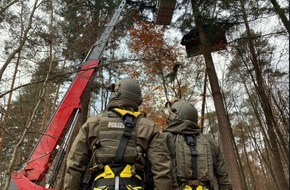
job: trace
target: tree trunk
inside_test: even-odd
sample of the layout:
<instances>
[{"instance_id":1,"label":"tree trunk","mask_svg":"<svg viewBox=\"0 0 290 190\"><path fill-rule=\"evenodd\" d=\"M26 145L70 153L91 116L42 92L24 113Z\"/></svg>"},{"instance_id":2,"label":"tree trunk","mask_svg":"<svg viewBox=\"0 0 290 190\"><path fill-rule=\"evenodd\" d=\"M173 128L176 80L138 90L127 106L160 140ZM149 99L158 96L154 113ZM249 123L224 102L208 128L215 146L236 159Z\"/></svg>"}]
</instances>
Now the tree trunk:
<instances>
[{"instance_id":1,"label":"tree trunk","mask_svg":"<svg viewBox=\"0 0 290 190\"><path fill-rule=\"evenodd\" d=\"M286 15L284 13L283 9L281 9L281 8L277 1L275 0L270 0L273 6L276 13L277 13L281 20L288 32L289 35L290 26L289 28L289 24L290 25Z\"/></svg>"},{"instance_id":2,"label":"tree trunk","mask_svg":"<svg viewBox=\"0 0 290 190\"><path fill-rule=\"evenodd\" d=\"M7 59L0 70L0 81L2 80L3 76L4 73L6 69L11 62L15 55L20 52L25 44L26 40L27 42L29 32L32 28L33 21L33 17L36 9L37 8L36 3L33 9L29 17L29 21L28 22L27 27L24 31L22 36L21 36L19 44L12 52L8 57ZM38 1L35 2L37 3Z\"/></svg>"},{"instance_id":3,"label":"tree trunk","mask_svg":"<svg viewBox=\"0 0 290 190\"><path fill-rule=\"evenodd\" d=\"M256 78L256 81L254 81L255 87L261 102L261 105L264 112L267 125L267 132L269 137L269 141L272 155L271 155L273 163L274 178L275 176L278 183L279 190L284 190L289 188L284 172L283 166L281 161L281 157L279 149L277 143L278 140L274 130L276 123L273 114L271 106L272 106L267 94L265 90L266 89L264 85L265 85L259 65L256 54L253 42L251 39L252 36L248 22L243 0L241 0L241 6L247 34L249 39L249 48L252 59L251 58Z\"/></svg>"},{"instance_id":4,"label":"tree trunk","mask_svg":"<svg viewBox=\"0 0 290 190\"><path fill-rule=\"evenodd\" d=\"M234 142L234 138L229 120L226 113L217 77L213 61L211 54L207 47L207 38L205 34L204 28L198 23L202 23L197 21L196 26L198 29L199 34L201 43L203 48L203 55L205 60L206 66L206 71L208 75L211 88L218 120L220 137L222 145L223 152L225 156L225 159L229 173L230 178L233 186L233 189L238 190L242 190L244 189L242 180L241 175L239 169L239 165L237 161L238 159L236 153Z\"/></svg>"},{"instance_id":5,"label":"tree trunk","mask_svg":"<svg viewBox=\"0 0 290 190\"><path fill-rule=\"evenodd\" d=\"M201 130L203 133L204 125L204 114L205 110L206 94L207 78L208 78L207 75L206 69L204 73L205 73L204 79L203 90L202 102L201 117L201 123L200 121Z\"/></svg>"},{"instance_id":6,"label":"tree trunk","mask_svg":"<svg viewBox=\"0 0 290 190\"><path fill-rule=\"evenodd\" d=\"M238 152L235 148L234 138L229 120L227 115L225 109L222 96L219 85L218 80L213 61L210 50L208 41L203 24L202 16L200 15L199 8L196 1L192 0L192 7L195 20L196 27L199 34L203 56L205 60L206 67L206 71L208 75L209 81L211 88L218 120L219 126L219 131L222 149L229 174L230 180L233 186L233 189L238 190L244 190L243 182L239 168L238 159L238 155L237 157Z\"/></svg>"},{"instance_id":7,"label":"tree trunk","mask_svg":"<svg viewBox=\"0 0 290 190\"><path fill-rule=\"evenodd\" d=\"M264 143L263 141L266 150L264 151L268 152L268 148L270 145L270 143L268 137L267 137L265 129L263 128L264 124L263 125L262 117L260 113L257 108L256 103L256 97L255 99L251 98L250 94L251 94L245 82L243 82L245 89L248 95L250 101L253 108L254 113L256 117L256 119L261 127L260 126L260 131L261 131L264 137ZM268 178L272 178L275 188L278 188L276 181L276 178L274 178L274 174L272 168L270 167L271 163L270 163L269 159L267 159L260 149L261 146L262 148L262 145L259 146L257 141L252 134L252 138L256 144L255 149L261 157L261 159L264 163L265 164L261 164L262 168L266 168L267 166L267 171L266 169L262 169L262 170L265 174L265 171L267 175L266 179Z\"/></svg>"},{"instance_id":8,"label":"tree trunk","mask_svg":"<svg viewBox=\"0 0 290 190\"><path fill-rule=\"evenodd\" d=\"M12 91L9 94L7 103L7 107L4 117L3 123L2 130L0 138L0 148L2 149L4 146L5 142L4 140L7 127L6 125L7 125L6 123L8 119L10 112L10 106L12 99L13 94ZM17 59L13 74L12 83L10 87L10 91L11 90L14 88L17 72L20 62L20 58L21 56L19 52L17 58Z\"/></svg>"},{"instance_id":9,"label":"tree trunk","mask_svg":"<svg viewBox=\"0 0 290 190\"><path fill-rule=\"evenodd\" d=\"M251 183L251 187L249 187L253 190L256 190L257 189L256 185L256 181L254 176L253 173L251 166L251 164L249 160L249 156L247 150L246 144L246 140L244 136L244 132L243 129L239 129L241 130L241 136L243 149L245 156L245 165L248 165L245 167L248 167L250 179L249 179ZM244 127L243 125L242 127Z\"/></svg>"},{"instance_id":10,"label":"tree trunk","mask_svg":"<svg viewBox=\"0 0 290 190\"><path fill-rule=\"evenodd\" d=\"M222 96L220 92L220 88L218 82L218 80L214 66L212 58L209 52L205 54L204 55L205 61L208 74L213 97L216 111L219 125L219 131L226 162L228 167L231 180L233 184L234 189L236 190L240 190L244 189L242 184L242 180L240 174L237 161L237 157L236 152L234 148L234 137L232 133L231 127L227 116L223 102Z\"/></svg>"}]
</instances>

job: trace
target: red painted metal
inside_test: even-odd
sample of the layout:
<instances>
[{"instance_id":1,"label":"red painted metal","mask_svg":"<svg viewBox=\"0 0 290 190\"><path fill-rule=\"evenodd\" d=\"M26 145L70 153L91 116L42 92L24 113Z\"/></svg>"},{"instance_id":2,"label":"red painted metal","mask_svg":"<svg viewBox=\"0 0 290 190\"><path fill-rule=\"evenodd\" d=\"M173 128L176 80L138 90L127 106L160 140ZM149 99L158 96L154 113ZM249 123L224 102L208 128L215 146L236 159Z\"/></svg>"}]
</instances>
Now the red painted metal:
<instances>
[{"instance_id":1,"label":"red painted metal","mask_svg":"<svg viewBox=\"0 0 290 190\"><path fill-rule=\"evenodd\" d=\"M18 187L18 190L24 189L26 190L35 189L35 190L46 189L33 183L34 181L40 182L45 176L52 162L52 158L53 152L61 139L66 128L71 118L77 109L81 109L81 98L87 86L99 63L99 60L92 60L92 61L82 64L81 68L62 101L48 127L46 132L40 140L36 148L25 167L19 171L12 174L12 180L14 184Z\"/></svg>"},{"instance_id":2,"label":"red painted metal","mask_svg":"<svg viewBox=\"0 0 290 190\"><path fill-rule=\"evenodd\" d=\"M14 172L12 175L12 180L9 187L9 190L52 190L54 189L49 189L36 184L31 181L20 172Z\"/></svg>"}]
</instances>

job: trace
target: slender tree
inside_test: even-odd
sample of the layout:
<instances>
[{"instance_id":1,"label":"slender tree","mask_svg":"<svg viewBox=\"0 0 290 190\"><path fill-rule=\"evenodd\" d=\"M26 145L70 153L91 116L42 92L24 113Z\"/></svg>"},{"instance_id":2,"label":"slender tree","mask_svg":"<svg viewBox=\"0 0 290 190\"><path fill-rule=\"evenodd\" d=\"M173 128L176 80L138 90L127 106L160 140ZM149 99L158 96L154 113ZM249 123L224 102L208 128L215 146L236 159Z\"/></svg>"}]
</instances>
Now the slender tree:
<instances>
[{"instance_id":1,"label":"slender tree","mask_svg":"<svg viewBox=\"0 0 290 190\"><path fill-rule=\"evenodd\" d=\"M8 57L3 65L0 70L0 81L2 80L3 74L8 66L11 62L15 55L21 51L24 46L24 45L28 38L29 33L32 28L33 18L34 15L38 5L38 1L35 1L34 6L31 11L31 13L28 19L27 27L23 26L23 34L19 40L19 45L14 48L11 53Z\"/></svg>"},{"instance_id":2,"label":"slender tree","mask_svg":"<svg viewBox=\"0 0 290 190\"><path fill-rule=\"evenodd\" d=\"M270 1L272 4L274 8L274 10L281 20L284 26L288 32L289 35L290 31L290 25L289 20L286 15L286 11L287 9L285 8L283 9L278 2L279 1L274 0L270 0ZM288 14L289 16L289 12L288 10ZM289 11L289 6L288 8Z\"/></svg>"},{"instance_id":3,"label":"slender tree","mask_svg":"<svg viewBox=\"0 0 290 190\"><path fill-rule=\"evenodd\" d=\"M255 87L258 93L260 99L262 103L261 105L264 111L265 116L268 127L267 132L268 130L269 139L271 147L274 166L273 171L274 169L275 177L277 178L279 189L288 189L289 187L283 170L283 166L281 162L281 156L279 151L277 142L278 142L274 129L275 128L277 124L275 121L272 108L271 103L265 90L266 89L264 80L262 76L261 70L259 62L257 58L257 53L254 46L253 41L251 40L253 35L252 34L250 28L248 24L247 19L244 2L245 1L241 0L241 6L243 11L243 15L245 23L247 36L249 38L248 42L249 44L249 48L251 56L255 78L256 82Z\"/></svg>"},{"instance_id":4,"label":"slender tree","mask_svg":"<svg viewBox=\"0 0 290 190\"><path fill-rule=\"evenodd\" d=\"M210 6L210 2L203 3L198 1L192 1L193 16L195 20L196 27L199 35L199 39L201 44L201 48L202 54L204 58L206 66L206 71L208 75L215 107L218 121L219 125L219 129L220 139L225 157L232 184L234 189L239 190L243 190L244 188L243 181L240 172L238 161L238 156L235 147L234 137L232 132L230 123L225 108L217 76L213 61L211 54L210 45L209 34L206 33L204 24L206 19L211 17L210 12L211 9L205 9L205 7Z\"/></svg>"},{"instance_id":5,"label":"slender tree","mask_svg":"<svg viewBox=\"0 0 290 190\"><path fill-rule=\"evenodd\" d=\"M0 2L0 24L5 18L6 13L7 15L6 11L12 6L16 3L20 1L18 0L11 0L13 1L9 0L4 0Z\"/></svg>"}]
</instances>

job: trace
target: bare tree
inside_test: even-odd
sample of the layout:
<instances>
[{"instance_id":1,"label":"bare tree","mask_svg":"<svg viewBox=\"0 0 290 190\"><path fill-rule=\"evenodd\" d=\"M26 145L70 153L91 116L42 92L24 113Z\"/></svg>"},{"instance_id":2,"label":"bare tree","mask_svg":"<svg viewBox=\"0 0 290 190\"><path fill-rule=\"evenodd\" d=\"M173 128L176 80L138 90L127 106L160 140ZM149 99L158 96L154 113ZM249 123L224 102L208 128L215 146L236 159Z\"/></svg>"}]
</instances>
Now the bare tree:
<instances>
[{"instance_id":1,"label":"bare tree","mask_svg":"<svg viewBox=\"0 0 290 190\"><path fill-rule=\"evenodd\" d=\"M290 31L290 25L289 20L286 15L286 13L285 15L286 9L282 9L279 4L276 0L270 0L273 6L276 13L277 13L286 29L287 29L289 35ZM288 9L289 11L289 8Z\"/></svg>"},{"instance_id":2,"label":"bare tree","mask_svg":"<svg viewBox=\"0 0 290 190\"><path fill-rule=\"evenodd\" d=\"M255 73L255 87L259 96L261 103L265 116L267 124L267 130L269 137L269 142L270 142L273 161L273 166L274 164L273 170L277 181L279 181L278 186L280 190L287 189L289 188L285 175L283 171L283 166L281 162L281 155L278 147L277 140L274 129L275 129L277 124L275 121L274 117L271 103L265 90L266 89L264 80L262 76L261 69L259 62L257 58L257 54L252 39L252 34L249 26L247 17L245 9L244 1L242 0L240 1L244 20L245 24L247 37L249 38L248 42L254 71Z\"/></svg>"},{"instance_id":3,"label":"bare tree","mask_svg":"<svg viewBox=\"0 0 290 190\"><path fill-rule=\"evenodd\" d=\"M0 70L0 81L2 80L3 74L5 71L7 67L11 62L17 53L19 53L22 49L24 45L28 38L29 33L32 28L34 14L37 8L38 4L38 0L36 0L34 3L33 7L31 11L31 13L28 19L28 22L26 28L23 26L24 29L23 34L19 40L19 44L12 52L8 57Z\"/></svg>"},{"instance_id":4,"label":"bare tree","mask_svg":"<svg viewBox=\"0 0 290 190\"><path fill-rule=\"evenodd\" d=\"M0 2L0 24L4 19L5 15L5 11L10 7L16 3L20 1L18 0L8 1L2 0L4 1Z\"/></svg>"}]
</instances>

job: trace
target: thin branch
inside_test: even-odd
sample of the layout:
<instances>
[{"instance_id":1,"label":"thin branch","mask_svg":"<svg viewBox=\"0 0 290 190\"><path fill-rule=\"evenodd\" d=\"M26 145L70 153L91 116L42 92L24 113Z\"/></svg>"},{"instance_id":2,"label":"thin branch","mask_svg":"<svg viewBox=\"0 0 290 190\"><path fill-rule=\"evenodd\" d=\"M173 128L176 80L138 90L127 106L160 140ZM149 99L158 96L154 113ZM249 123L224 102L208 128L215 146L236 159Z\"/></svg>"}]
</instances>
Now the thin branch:
<instances>
[{"instance_id":1,"label":"thin branch","mask_svg":"<svg viewBox=\"0 0 290 190\"><path fill-rule=\"evenodd\" d=\"M255 35L254 37L250 37L252 38L246 37L238 38L227 43L230 44L240 40L248 40L253 39L251 40L256 39L263 37L269 36L278 35L282 34L287 35L287 32L285 30L281 30L281 31L274 32L261 35Z\"/></svg>"}]
</instances>

